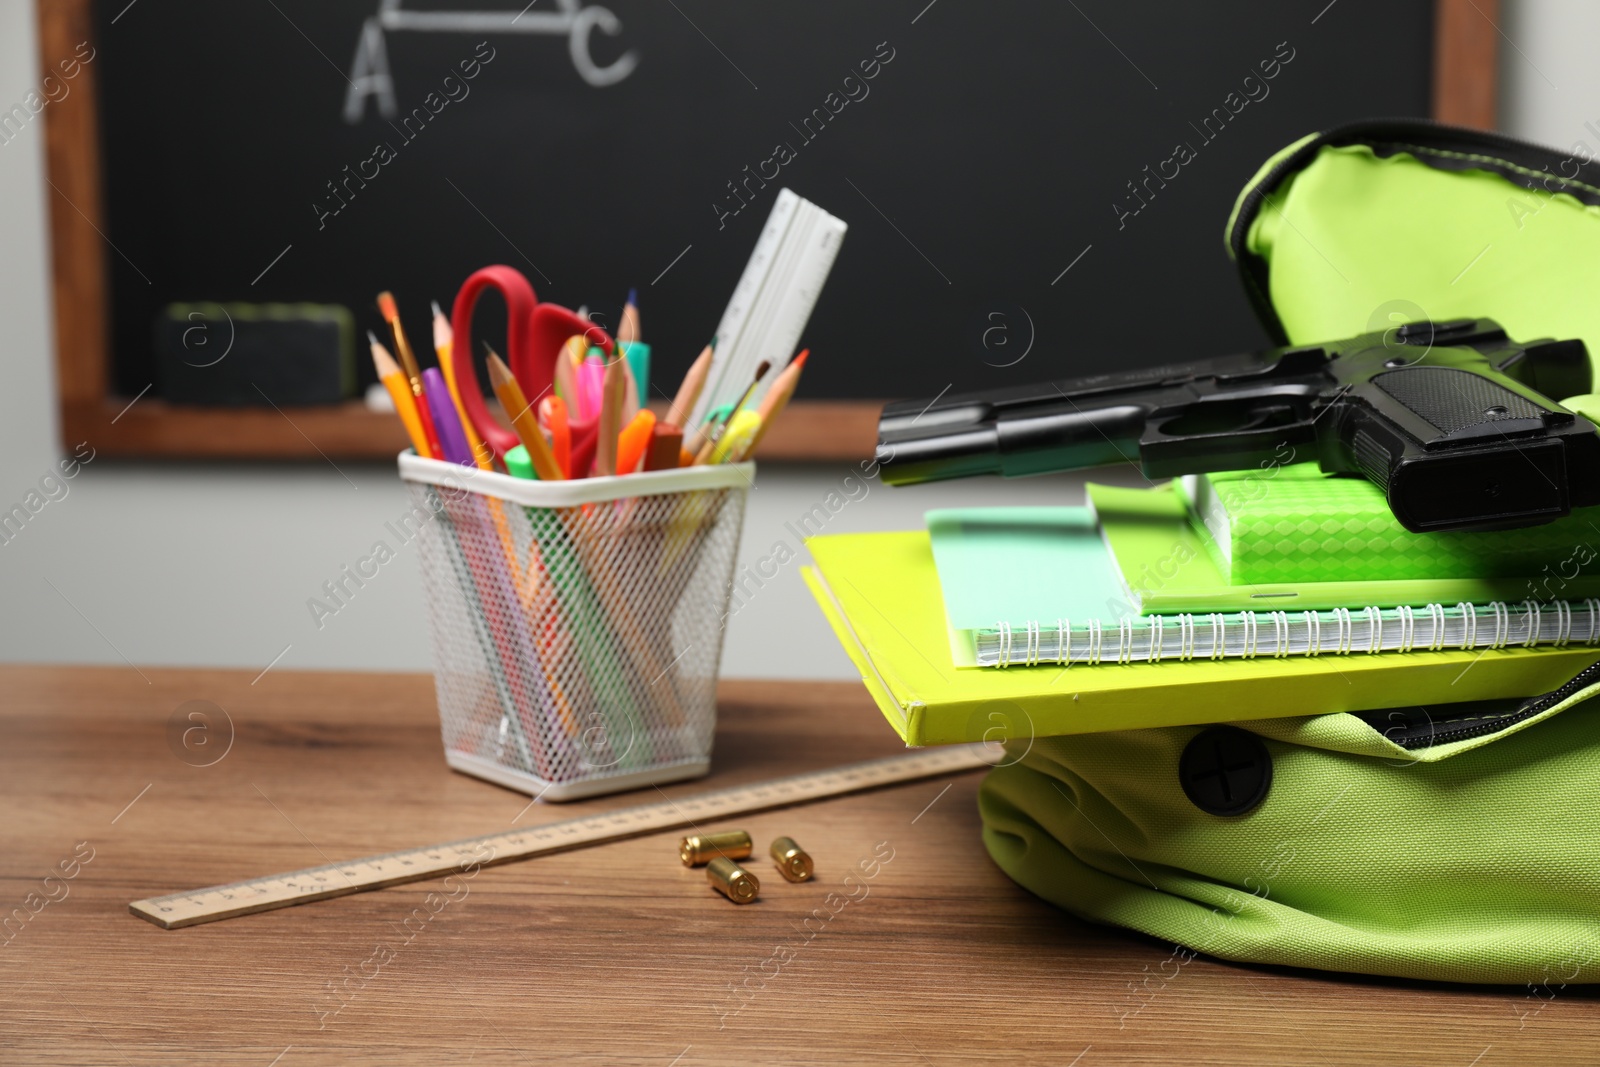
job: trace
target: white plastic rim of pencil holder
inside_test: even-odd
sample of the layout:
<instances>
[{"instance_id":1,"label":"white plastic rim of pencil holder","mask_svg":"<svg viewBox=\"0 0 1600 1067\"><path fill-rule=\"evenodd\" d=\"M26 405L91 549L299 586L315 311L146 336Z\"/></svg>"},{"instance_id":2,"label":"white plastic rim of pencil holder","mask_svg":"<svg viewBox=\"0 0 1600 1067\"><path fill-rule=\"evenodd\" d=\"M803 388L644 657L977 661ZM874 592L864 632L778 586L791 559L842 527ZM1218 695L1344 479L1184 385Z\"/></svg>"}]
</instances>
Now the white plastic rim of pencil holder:
<instances>
[{"instance_id":1,"label":"white plastic rim of pencil holder","mask_svg":"<svg viewBox=\"0 0 1600 1067\"><path fill-rule=\"evenodd\" d=\"M715 717L715 688L744 510L755 464L712 466L545 483L419 457L408 451L398 457L400 476L411 486L446 760L452 768L548 800L567 800L700 776L708 772ZM499 500L514 506L484 512L471 501Z\"/></svg>"},{"instance_id":2,"label":"white plastic rim of pencil holder","mask_svg":"<svg viewBox=\"0 0 1600 1067\"><path fill-rule=\"evenodd\" d=\"M756 466L752 460L736 464L704 465L623 475L552 481L539 481L418 456L409 449L398 454L399 471L403 480L467 490L530 507L572 507L587 503L704 489L751 487Z\"/></svg>"}]
</instances>

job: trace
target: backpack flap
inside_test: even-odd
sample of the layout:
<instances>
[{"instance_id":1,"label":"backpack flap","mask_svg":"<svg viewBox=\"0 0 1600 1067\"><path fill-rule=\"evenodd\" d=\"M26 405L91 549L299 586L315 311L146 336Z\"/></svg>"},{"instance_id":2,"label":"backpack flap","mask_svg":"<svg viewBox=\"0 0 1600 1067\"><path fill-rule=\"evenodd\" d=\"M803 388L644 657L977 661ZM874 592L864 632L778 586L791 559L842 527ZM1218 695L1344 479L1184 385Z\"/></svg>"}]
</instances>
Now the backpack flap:
<instances>
[{"instance_id":1,"label":"backpack flap","mask_svg":"<svg viewBox=\"0 0 1600 1067\"><path fill-rule=\"evenodd\" d=\"M1353 124L1304 138L1273 156L1240 193L1227 229L1228 248L1259 317L1277 344L1315 343L1425 319L1493 318L1515 339L1582 338L1596 367L1600 350L1600 149L1579 140L1565 153L1494 134L1419 121L1394 120Z\"/></svg>"}]
</instances>

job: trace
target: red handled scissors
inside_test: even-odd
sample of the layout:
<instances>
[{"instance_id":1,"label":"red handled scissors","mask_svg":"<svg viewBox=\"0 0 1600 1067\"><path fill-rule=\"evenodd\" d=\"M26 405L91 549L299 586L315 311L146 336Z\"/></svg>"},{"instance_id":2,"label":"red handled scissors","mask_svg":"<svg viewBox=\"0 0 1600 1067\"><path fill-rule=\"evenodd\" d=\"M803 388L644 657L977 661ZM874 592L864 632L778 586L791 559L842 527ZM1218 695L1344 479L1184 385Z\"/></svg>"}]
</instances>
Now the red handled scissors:
<instances>
[{"instance_id":1,"label":"red handled scissors","mask_svg":"<svg viewBox=\"0 0 1600 1067\"><path fill-rule=\"evenodd\" d=\"M476 300L487 287L497 289L506 302L508 318L508 365L531 404L537 405L542 397L552 390L556 363L568 338L582 334L590 346L601 348L609 362L614 352L613 340L605 330L558 305L538 302L531 284L521 272L507 265L490 265L473 273L462 286L454 302L451 319L453 341L450 350L457 382L478 383L473 365L470 329ZM501 459L520 443L515 433L499 425L489 413L480 387L461 388L461 402L481 437ZM586 474L592 465L597 445L599 416L570 420L572 471L577 475Z\"/></svg>"}]
</instances>

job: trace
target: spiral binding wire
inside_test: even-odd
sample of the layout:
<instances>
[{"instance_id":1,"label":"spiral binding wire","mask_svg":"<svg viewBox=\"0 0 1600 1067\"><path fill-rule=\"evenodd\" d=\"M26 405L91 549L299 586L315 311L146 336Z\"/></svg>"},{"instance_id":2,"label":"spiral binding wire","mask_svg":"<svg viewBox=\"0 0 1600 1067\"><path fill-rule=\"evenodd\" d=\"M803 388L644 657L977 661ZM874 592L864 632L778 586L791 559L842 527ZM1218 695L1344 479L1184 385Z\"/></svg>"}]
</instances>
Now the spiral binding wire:
<instances>
[{"instance_id":1,"label":"spiral binding wire","mask_svg":"<svg viewBox=\"0 0 1600 1067\"><path fill-rule=\"evenodd\" d=\"M1092 617L1075 630L1068 618L1057 618L1053 629L1032 621L1016 626L1002 619L987 636L995 642L992 653L980 647L980 659L992 654L994 666L1035 666L1047 661L1062 667L1111 661L1117 663L1187 661L1203 655L1208 659L1368 654L1384 652L1443 651L1448 645L1463 650L1547 646L1561 649L1576 641L1593 646L1600 638L1600 598L1586 598L1581 605L1588 622L1581 640L1575 633L1574 603L1524 601L1514 609L1504 602L1492 602L1482 607L1461 601L1452 608L1460 628L1460 644L1446 638L1452 623L1451 609L1434 602L1419 609L1404 605L1393 608L1389 619L1380 607L1302 611L1298 639L1288 611L1268 611L1272 634L1263 646L1263 625L1258 612L1209 613L1210 646L1201 653L1199 627L1193 614L1118 617L1113 646L1107 647L1105 623ZM1425 636L1418 624L1419 610L1428 616ZM1176 622L1175 651L1167 626ZM1324 634L1324 625L1331 625L1333 634Z\"/></svg>"}]
</instances>

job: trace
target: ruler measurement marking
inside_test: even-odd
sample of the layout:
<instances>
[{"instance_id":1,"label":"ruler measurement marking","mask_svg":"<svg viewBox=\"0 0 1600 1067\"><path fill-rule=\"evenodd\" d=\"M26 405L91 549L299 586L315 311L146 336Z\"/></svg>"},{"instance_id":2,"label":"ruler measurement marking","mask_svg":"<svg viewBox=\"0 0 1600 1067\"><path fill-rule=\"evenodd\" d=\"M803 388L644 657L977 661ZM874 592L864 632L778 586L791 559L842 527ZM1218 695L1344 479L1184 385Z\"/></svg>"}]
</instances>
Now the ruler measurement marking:
<instances>
[{"instance_id":1,"label":"ruler measurement marking","mask_svg":"<svg viewBox=\"0 0 1600 1067\"><path fill-rule=\"evenodd\" d=\"M983 745L964 745L774 781L730 788L682 802L668 801L550 824L533 831L504 831L473 837L131 902L130 912L168 930L435 878L458 869L463 857L476 857L486 844L495 851L479 865L492 866L689 826L683 807L720 816L754 813L793 803L834 798L884 785L908 783L940 774L989 766ZM344 876L331 882L329 874Z\"/></svg>"}]
</instances>

